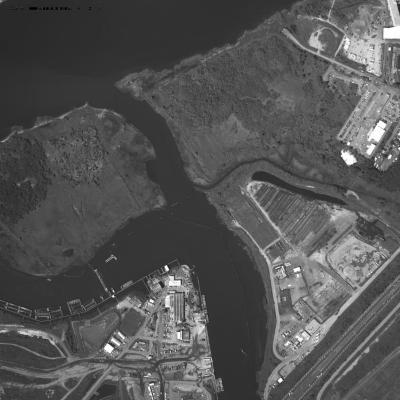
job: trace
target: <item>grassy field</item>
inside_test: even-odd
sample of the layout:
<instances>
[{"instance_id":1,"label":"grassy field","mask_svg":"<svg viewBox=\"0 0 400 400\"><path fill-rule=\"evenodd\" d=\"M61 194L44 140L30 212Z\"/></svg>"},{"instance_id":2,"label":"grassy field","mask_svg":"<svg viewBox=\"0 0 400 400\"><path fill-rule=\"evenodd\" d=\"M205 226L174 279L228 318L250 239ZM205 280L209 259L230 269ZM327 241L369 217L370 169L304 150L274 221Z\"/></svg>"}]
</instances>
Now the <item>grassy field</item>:
<instances>
[{"instance_id":1,"label":"grassy field","mask_svg":"<svg viewBox=\"0 0 400 400\"><path fill-rule=\"evenodd\" d=\"M328 56L333 57L340 44L343 37L343 34L332 26L330 26L322 29L319 39L323 44L324 46L324 50L322 53Z\"/></svg>"},{"instance_id":2,"label":"grassy field","mask_svg":"<svg viewBox=\"0 0 400 400\"><path fill-rule=\"evenodd\" d=\"M21 335L15 332L4 332L0 334L0 343L11 343L20 345L45 356L50 357L62 357L57 347L54 346L51 342L46 339L37 337L33 337L25 335Z\"/></svg>"},{"instance_id":3,"label":"grassy field","mask_svg":"<svg viewBox=\"0 0 400 400\"><path fill-rule=\"evenodd\" d=\"M0 369L0 382L3 383L8 382L12 382L21 384L25 385L36 384L47 384L52 382L52 380L50 379L40 378L30 377L26 375L22 375Z\"/></svg>"},{"instance_id":4,"label":"grassy field","mask_svg":"<svg viewBox=\"0 0 400 400\"><path fill-rule=\"evenodd\" d=\"M166 119L176 140L188 174L192 180L202 185L214 182L240 163L263 158L275 163L281 168L302 178L310 178L314 181L347 187L377 203L380 211L400 226L399 186L397 185L400 163L396 163L384 176L376 170L370 161L347 167L340 156L341 145L336 139L336 135L354 108L358 98L351 85L342 85L340 91L321 79L328 66L326 62L301 50L281 35L283 27L290 29L298 23L298 13L325 16L331 5L330 1L308 0L297 6L292 11L277 15L242 36L235 45L223 48L196 60L184 61L173 70L156 73L133 74L130 78L143 88L140 96ZM346 15L347 9L356 5L356 0L337 0L334 8L341 15ZM337 44L326 33L322 35L331 53ZM304 25L304 37L310 30Z\"/></svg>"},{"instance_id":5,"label":"grassy field","mask_svg":"<svg viewBox=\"0 0 400 400\"><path fill-rule=\"evenodd\" d=\"M243 197L239 199L239 204L233 210L233 215L237 220L250 234L262 249L278 238L276 231L263 214L257 209L255 205L251 204L249 200Z\"/></svg>"},{"instance_id":6,"label":"grassy field","mask_svg":"<svg viewBox=\"0 0 400 400\"><path fill-rule=\"evenodd\" d=\"M316 50L309 45L309 40L312 33L318 29L319 25L317 21L309 18L298 17L295 23L290 26L292 32L302 45L311 49Z\"/></svg>"},{"instance_id":7,"label":"grassy field","mask_svg":"<svg viewBox=\"0 0 400 400\"><path fill-rule=\"evenodd\" d=\"M91 372L83 378L83 379L77 387L69 393L65 400L81 400L83 396L87 391L92 386L96 379L97 373L95 372Z\"/></svg>"},{"instance_id":8,"label":"grassy field","mask_svg":"<svg viewBox=\"0 0 400 400\"><path fill-rule=\"evenodd\" d=\"M121 326L120 324L119 328L125 335L130 336L134 336L137 332L138 330L141 326L145 318L144 316L135 310L131 309L125 313L122 317Z\"/></svg>"},{"instance_id":9,"label":"grassy field","mask_svg":"<svg viewBox=\"0 0 400 400\"><path fill-rule=\"evenodd\" d=\"M52 399L57 400L62 398L66 394L67 390L60 385L57 385L46 388L40 389L33 387L26 388L22 387L8 387L4 388L5 394L1 396L3 400L12 400L16 399L27 400L47 400Z\"/></svg>"},{"instance_id":10,"label":"grassy field","mask_svg":"<svg viewBox=\"0 0 400 400\"><path fill-rule=\"evenodd\" d=\"M69 389L71 389L75 387L79 381L79 379L77 378L68 378L64 383L65 387Z\"/></svg>"},{"instance_id":11,"label":"grassy field","mask_svg":"<svg viewBox=\"0 0 400 400\"><path fill-rule=\"evenodd\" d=\"M384 367L380 368L381 363L393 352L398 350L400 345L400 338L398 334L400 327L400 319L397 315L390 328L377 337L379 340L375 342L369 347L369 351L363 354L354 367L345 375L340 380L335 382L326 393L323 400L327 400L334 397L344 398L349 391L354 392L347 400L355 400L360 397L367 400L380 399L388 399L395 398L389 392L394 388L388 384L396 381L394 375L400 369L400 355L398 355ZM378 369L376 374L369 379L364 379L367 374L376 368Z\"/></svg>"},{"instance_id":12,"label":"grassy field","mask_svg":"<svg viewBox=\"0 0 400 400\"><path fill-rule=\"evenodd\" d=\"M13 364L23 367L31 367L41 369L46 369L56 367L61 365L65 362L65 358L52 359L44 358L18 347L16 347L11 344L0 344L0 362Z\"/></svg>"},{"instance_id":13,"label":"grassy field","mask_svg":"<svg viewBox=\"0 0 400 400\"><path fill-rule=\"evenodd\" d=\"M7 225L12 234L3 232L0 238L1 251L0 262L33 275L54 275L73 265L83 264L93 256L95 248L101 244L117 229L129 219L164 204L164 200L158 186L147 178L146 162L155 157L154 151L149 141L133 127L126 124L122 118L110 112L100 113L89 106L72 111L68 118L55 120L46 125L12 137L0 146L0 166L3 173L0 180L3 189L0 195L0 220Z\"/></svg>"},{"instance_id":14,"label":"grassy field","mask_svg":"<svg viewBox=\"0 0 400 400\"><path fill-rule=\"evenodd\" d=\"M117 327L120 321L120 316L114 310L110 309L100 315L88 320L80 321L75 321L70 324L72 324L75 338L80 345L80 350L92 353L98 351L111 334Z\"/></svg>"},{"instance_id":15,"label":"grassy field","mask_svg":"<svg viewBox=\"0 0 400 400\"><path fill-rule=\"evenodd\" d=\"M368 379L364 381L362 385L358 386L356 390L352 391L350 395L345 400L360 400L389 399L394 399L398 398L400 387L400 382L398 379L398 372L400 369L400 355L398 355L386 364L381 366L381 364L374 365L378 370Z\"/></svg>"}]
</instances>

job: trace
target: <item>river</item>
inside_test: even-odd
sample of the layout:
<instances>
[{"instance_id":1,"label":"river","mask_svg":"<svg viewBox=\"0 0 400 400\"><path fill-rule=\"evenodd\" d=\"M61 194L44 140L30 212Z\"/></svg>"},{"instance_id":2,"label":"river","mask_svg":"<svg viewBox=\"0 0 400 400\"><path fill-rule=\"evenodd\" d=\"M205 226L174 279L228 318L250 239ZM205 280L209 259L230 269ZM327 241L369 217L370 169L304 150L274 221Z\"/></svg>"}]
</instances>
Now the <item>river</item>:
<instances>
[{"instance_id":1,"label":"river","mask_svg":"<svg viewBox=\"0 0 400 400\"><path fill-rule=\"evenodd\" d=\"M86 102L96 107L113 109L139 128L151 141L156 151L156 160L148 165L150 177L159 183L170 205L166 209L148 214L131 222L113 236L90 263L100 269L108 285L116 287L129 279L135 280L174 258L196 266L202 289L207 299L210 319L209 332L217 375L222 377L225 389L222 399L235 400L256 400L256 370L261 364L268 323L263 308L265 294L261 280L241 242L218 220L215 209L208 203L205 195L194 188L184 173L180 156L165 121L147 105L117 91L112 84L127 73L147 67L159 69L169 67L181 59L236 40L243 30L251 28L278 9L290 4L293 0L275 1L255 0L251 2L235 0L206 1L175 0L161 1L149 0L108 0L76 1L70 0L71 11L31 11L20 2L10 1L0 5L0 77L1 137L6 137L12 124L30 127L37 116L46 115L56 116ZM91 269L83 267L50 281L21 274L4 267L0 281L0 298L33 308L61 304L73 298L87 299L101 294L101 288ZM119 257L115 265L104 264L104 259L111 251ZM35 1L35 6L49 6L49 2Z\"/></svg>"}]
</instances>

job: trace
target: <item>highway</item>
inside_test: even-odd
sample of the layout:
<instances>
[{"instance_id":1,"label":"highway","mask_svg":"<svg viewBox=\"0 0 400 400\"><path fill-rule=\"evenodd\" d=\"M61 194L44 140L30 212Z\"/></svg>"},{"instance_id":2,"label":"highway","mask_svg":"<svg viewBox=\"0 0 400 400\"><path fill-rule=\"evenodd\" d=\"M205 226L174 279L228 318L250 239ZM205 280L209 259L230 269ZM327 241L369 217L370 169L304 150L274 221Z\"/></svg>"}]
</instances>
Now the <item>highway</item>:
<instances>
[{"instance_id":1,"label":"highway","mask_svg":"<svg viewBox=\"0 0 400 400\"><path fill-rule=\"evenodd\" d=\"M362 335L372 330L377 323L379 319L392 310L400 300L400 277L397 277L375 301L368 308L338 339L314 364L281 400L301 400L305 398L309 392L319 385L326 376L345 353L354 345L359 341Z\"/></svg>"}]
</instances>

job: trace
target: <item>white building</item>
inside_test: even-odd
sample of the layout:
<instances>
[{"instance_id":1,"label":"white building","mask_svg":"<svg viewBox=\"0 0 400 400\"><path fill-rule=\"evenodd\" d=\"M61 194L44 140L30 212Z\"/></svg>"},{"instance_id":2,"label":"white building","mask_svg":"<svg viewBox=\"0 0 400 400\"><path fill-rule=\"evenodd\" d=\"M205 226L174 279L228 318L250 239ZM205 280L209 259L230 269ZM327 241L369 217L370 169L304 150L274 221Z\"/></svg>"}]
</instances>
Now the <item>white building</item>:
<instances>
[{"instance_id":1,"label":"white building","mask_svg":"<svg viewBox=\"0 0 400 400\"><path fill-rule=\"evenodd\" d=\"M117 347L119 347L121 344L121 342L116 339L117 338L111 337L110 342L116 346Z\"/></svg>"},{"instance_id":2,"label":"white building","mask_svg":"<svg viewBox=\"0 0 400 400\"><path fill-rule=\"evenodd\" d=\"M386 40L399 40L400 38L400 26L393 26L395 27L384 28L383 31L383 39Z\"/></svg>"},{"instance_id":3,"label":"white building","mask_svg":"<svg viewBox=\"0 0 400 400\"><path fill-rule=\"evenodd\" d=\"M357 161L356 157L349 151L347 150L342 150L341 152L341 156L342 158L348 166L350 166L356 163Z\"/></svg>"},{"instance_id":4,"label":"white building","mask_svg":"<svg viewBox=\"0 0 400 400\"><path fill-rule=\"evenodd\" d=\"M165 307L167 308L171 308L171 294L167 294L165 298Z\"/></svg>"},{"instance_id":5,"label":"white building","mask_svg":"<svg viewBox=\"0 0 400 400\"><path fill-rule=\"evenodd\" d=\"M380 120L373 129L369 132L368 137L368 141L379 143L385 134L385 129L387 124L384 121Z\"/></svg>"},{"instance_id":6,"label":"white building","mask_svg":"<svg viewBox=\"0 0 400 400\"><path fill-rule=\"evenodd\" d=\"M115 332L119 339L123 341L126 339L126 336L121 333L123 332L121 332L118 330Z\"/></svg>"},{"instance_id":7,"label":"white building","mask_svg":"<svg viewBox=\"0 0 400 400\"><path fill-rule=\"evenodd\" d=\"M376 147L376 145L372 143L368 145L367 148L366 152L368 156L371 156L374 151Z\"/></svg>"},{"instance_id":8,"label":"white building","mask_svg":"<svg viewBox=\"0 0 400 400\"><path fill-rule=\"evenodd\" d=\"M175 279L175 276L171 275L169 275L168 279L169 277L168 285L172 287L177 287L181 286L182 282L180 279Z\"/></svg>"},{"instance_id":9,"label":"white building","mask_svg":"<svg viewBox=\"0 0 400 400\"><path fill-rule=\"evenodd\" d=\"M107 343L104 347L103 349L107 354L111 354L114 350L114 348L111 344Z\"/></svg>"}]
</instances>

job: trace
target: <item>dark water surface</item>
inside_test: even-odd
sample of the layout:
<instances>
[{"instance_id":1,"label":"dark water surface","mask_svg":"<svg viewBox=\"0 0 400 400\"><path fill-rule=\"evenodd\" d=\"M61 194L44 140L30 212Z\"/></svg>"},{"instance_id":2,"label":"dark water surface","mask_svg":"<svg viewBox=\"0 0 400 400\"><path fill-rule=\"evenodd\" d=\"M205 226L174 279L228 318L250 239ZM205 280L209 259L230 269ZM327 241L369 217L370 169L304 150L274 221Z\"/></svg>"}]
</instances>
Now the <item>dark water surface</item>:
<instances>
[{"instance_id":1,"label":"dark water surface","mask_svg":"<svg viewBox=\"0 0 400 400\"><path fill-rule=\"evenodd\" d=\"M335 204L340 205L347 205L344 201L338 198L317 192L313 190L309 189L305 189L304 187L296 186L285 181L271 174L264 171L258 171L252 175L252 179L256 181L262 181L271 183L282 188L301 195L306 198L310 200L318 200Z\"/></svg>"},{"instance_id":2,"label":"dark water surface","mask_svg":"<svg viewBox=\"0 0 400 400\"><path fill-rule=\"evenodd\" d=\"M94 106L115 110L136 126L149 138L156 150L157 158L149 167L151 175L160 185L170 205L167 209L151 213L133 221L120 231L100 250L91 264L100 268L107 284L115 287L130 279L135 280L174 258L196 265L202 289L206 295L210 318L209 330L217 376L222 376L226 392L221 398L231 400L251 400L256 398L256 370L262 360L267 324L263 307L265 296L260 277L240 242L219 222L214 208L209 205L204 195L196 191L185 176L176 146L164 121L148 106L120 93L112 85L127 73L147 67L159 69L169 67L181 59L233 41L246 29L253 27L276 10L289 5L293 0L275 1L216 0L194 1L188 0L66 1L58 6L71 6L73 11L29 11L29 4L48 6L55 5L54 1L26 1L8 1L0 6L0 137L5 137L12 125L31 126L36 116L47 115L56 116L86 102ZM51 281L22 275L3 266L0 282L0 298L33 308L60 304L73 298L87 299L101 294L101 288L90 268L72 271ZM104 265L104 258L111 251L118 256L118 264Z\"/></svg>"}]
</instances>

